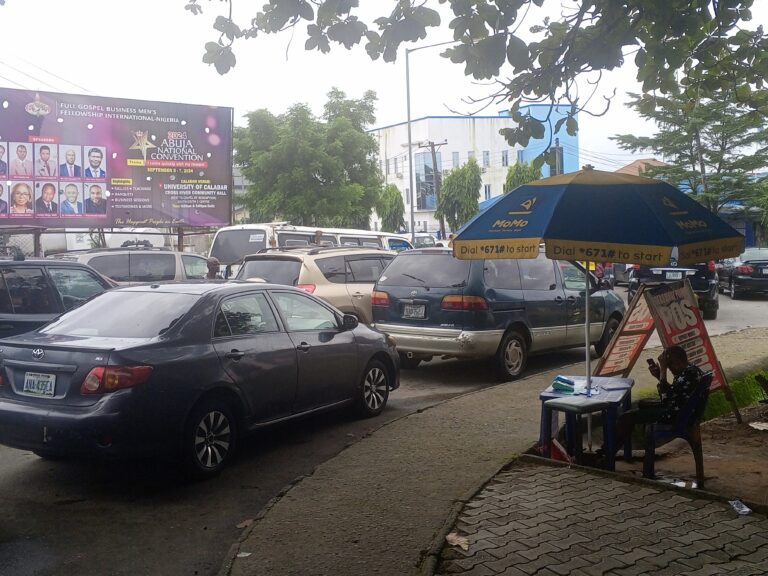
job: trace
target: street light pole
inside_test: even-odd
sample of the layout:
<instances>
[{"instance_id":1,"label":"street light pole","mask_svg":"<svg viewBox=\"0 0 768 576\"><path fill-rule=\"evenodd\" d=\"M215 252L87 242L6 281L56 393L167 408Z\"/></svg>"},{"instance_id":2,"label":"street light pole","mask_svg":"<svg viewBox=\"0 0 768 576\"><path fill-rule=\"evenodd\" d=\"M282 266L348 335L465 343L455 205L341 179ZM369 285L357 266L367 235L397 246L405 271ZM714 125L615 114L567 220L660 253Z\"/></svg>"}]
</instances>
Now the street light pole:
<instances>
[{"instance_id":1,"label":"street light pole","mask_svg":"<svg viewBox=\"0 0 768 576\"><path fill-rule=\"evenodd\" d=\"M407 118L408 155L409 169L410 193L410 227L412 244L415 240L415 208L416 196L414 184L413 157L412 149L413 145L412 141L411 120L410 83L409 57L410 53L419 50L446 45L455 44L457 41L447 41L418 47L405 49L406 73Z\"/></svg>"},{"instance_id":2,"label":"street light pole","mask_svg":"<svg viewBox=\"0 0 768 576\"><path fill-rule=\"evenodd\" d=\"M406 48L405 52L406 68L406 82L407 104L407 127L408 149L409 176L410 186L409 195L410 193L410 222L411 242L415 246L415 218L414 205L416 196L414 192L414 177L413 162L412 141L411 118L410 84L409 61L409 53L415 49Z\"/></svg>"}]
</instances>

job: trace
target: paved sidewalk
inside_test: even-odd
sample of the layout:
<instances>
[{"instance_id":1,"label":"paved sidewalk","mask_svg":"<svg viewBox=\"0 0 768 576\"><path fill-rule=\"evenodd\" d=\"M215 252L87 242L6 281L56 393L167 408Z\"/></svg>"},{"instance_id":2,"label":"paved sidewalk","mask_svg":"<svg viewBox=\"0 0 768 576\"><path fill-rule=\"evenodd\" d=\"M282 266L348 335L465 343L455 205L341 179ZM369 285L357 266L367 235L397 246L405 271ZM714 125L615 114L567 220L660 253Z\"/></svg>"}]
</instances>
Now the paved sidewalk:
<instances>
[{"instance_id":1,"label":"paved sidewalk","mask_svg":"<svg viewBox=\"0 0 768 576\"><path fill-rule=\"evenodd\" d=\"M454 531L467 538L469 547L466 551L459 546L449 546L444 549L438 575L485 576L499 574L507 576L572 576L610 574L618 576L651 575L701 576L715 574L768 574L768 519L759 513L739 517L727 503L683 495L675 491L630 483L576 469L554 467L521 462L495 477L461 513Z\"/></svg>"},{"instance_id":2,"label":"paved sidewalk","mask_svg":"<svg viewBox=\"0 0 768 576\"><path fill-rule=\"evenodd\" d=\"M538 395L558 373L581 373L584 364L576 364L455 398L424 411L392 422L318 467L312 475L301 480L265 510L232 549L219 574L238 576L354 576L365 575L406 576L431 565L427 560L459 509L514 456L528 450L538 438L540 407ZM760 328L713 337L714 347L730 379L768 364L768 329ZM644 366L646 357L658 355L658 349L645 351L635 372L636 388L654 385Z\"/></svg>"}]
</instances>

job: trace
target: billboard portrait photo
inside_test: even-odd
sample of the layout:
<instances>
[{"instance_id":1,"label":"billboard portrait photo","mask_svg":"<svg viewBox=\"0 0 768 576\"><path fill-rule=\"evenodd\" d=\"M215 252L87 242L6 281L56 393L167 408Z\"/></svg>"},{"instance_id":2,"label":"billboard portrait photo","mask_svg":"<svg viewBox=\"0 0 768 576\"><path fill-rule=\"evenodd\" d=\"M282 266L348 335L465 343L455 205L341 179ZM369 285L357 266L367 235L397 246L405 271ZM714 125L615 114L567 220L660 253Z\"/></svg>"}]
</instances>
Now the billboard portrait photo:
<instances>
[{"instance_id":1,"label":"billboard portrait photo","mask_svg":"<svg viewBox=\"0 0 768 576\"><path fill-rule=\"evenodd\" d=\"M233 112L232 108L9 89L1 88L0 126L4 127L0 144L0 217L5 224L36 225L51 227L72 226L75 219L78 227L212 227L230 224L232 207L232 146Z\"/></svg>"}]
</instances>

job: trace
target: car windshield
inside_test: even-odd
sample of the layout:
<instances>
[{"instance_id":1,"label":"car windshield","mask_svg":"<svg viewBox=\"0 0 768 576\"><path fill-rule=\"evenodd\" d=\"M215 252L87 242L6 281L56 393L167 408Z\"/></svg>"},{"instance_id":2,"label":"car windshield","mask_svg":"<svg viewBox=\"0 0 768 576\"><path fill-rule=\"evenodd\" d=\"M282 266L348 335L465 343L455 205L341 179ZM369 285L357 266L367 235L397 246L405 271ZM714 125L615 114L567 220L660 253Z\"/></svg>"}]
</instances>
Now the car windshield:
<instances>
[{"instance_id":1,"label":"car windshield","mask_svg":"<svg viewBox=\"0 0 768 576\"><path fill-rule=\"evenodd\" d=\"M164 333L190 309L200 297L199 295L161 292L149 292L115 291L105 293L63 315L59 319L40 330L44 334L117 338L152 338Z\"/></svg>"},{"instance_id":2,"label":"car windshield","mask_svg":"<svg viewBox=\"0 0 768 576\"><path fill-rule=\"evenodd\" d=\"M435 247L436 243L434 237L430 236L420 237L417 236L414 240L414 248Z\"/></svg>"},{"instance_id":3,"label":"car windshield","mask_svg":"<svg viewBox=\"0 0 768 576\"><path fill-rule=\"evenodd\" d=\"M461 285L466 282L470 268L470 261L456 259L450 254L431 253L427 254L416 254L402 253L395 258L385 270L378 282L380 286L418 286L441 287L453 287Z\"/></svg>"},{"instance_id":4,"label":"car windshield","mask_svg":"<svg viewBox=\"0 0 768 576\"><path fill-rule=\"evenodd\" d=\"M252 260L246 261L238 272L237 280L246 280L256 278L262 279L270 283L293 286L298 283L301 266L301 261L290 259L281 259L260 258Z\"/></svg>"},{"instance_id":5,"label":"car windshield","mask_svg":"<svg viewBox=\"0 0 768 576\"><path fill-rule=\"evenodd\" d=\"M218 259L221 264L234 264L239 262L247 255L256 253L260 250L266 247L266 230L262 229L243 229L241 230L234 230L220 231L216 236L210 251L210 256Z\"/></svg>"}]
</instances>

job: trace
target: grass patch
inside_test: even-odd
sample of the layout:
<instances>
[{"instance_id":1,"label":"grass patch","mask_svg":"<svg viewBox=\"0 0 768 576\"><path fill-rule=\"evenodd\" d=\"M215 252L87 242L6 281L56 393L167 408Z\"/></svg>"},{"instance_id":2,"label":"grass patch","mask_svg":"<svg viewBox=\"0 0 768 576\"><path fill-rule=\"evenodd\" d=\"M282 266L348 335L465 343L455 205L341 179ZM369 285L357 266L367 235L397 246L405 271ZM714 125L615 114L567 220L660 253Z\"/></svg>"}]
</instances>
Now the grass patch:
<instances>
[{"instance_id":1,"label":"grass patch","mask_svg":"<svg viewBox=\"0 0 768 576\"><path fill-rule=\"evenodd\" d=\"M768 370L761 370L734 381L730 383L730 387L737 405L740 408L750 406L755 404L764 397L763 391L754 376L761 375L768 378ZM702 421L706 421L732 412L731 403L726 399L724 391L721 389L710 394Z\"/></svg>"}]
</instances>

